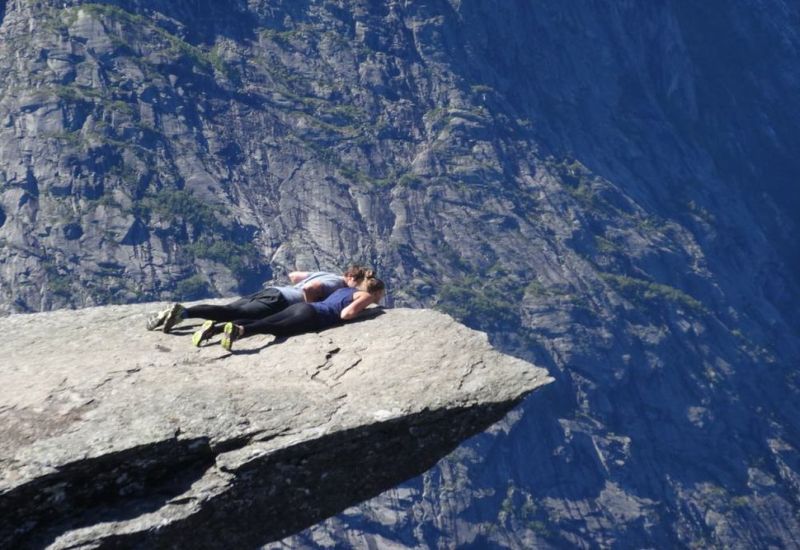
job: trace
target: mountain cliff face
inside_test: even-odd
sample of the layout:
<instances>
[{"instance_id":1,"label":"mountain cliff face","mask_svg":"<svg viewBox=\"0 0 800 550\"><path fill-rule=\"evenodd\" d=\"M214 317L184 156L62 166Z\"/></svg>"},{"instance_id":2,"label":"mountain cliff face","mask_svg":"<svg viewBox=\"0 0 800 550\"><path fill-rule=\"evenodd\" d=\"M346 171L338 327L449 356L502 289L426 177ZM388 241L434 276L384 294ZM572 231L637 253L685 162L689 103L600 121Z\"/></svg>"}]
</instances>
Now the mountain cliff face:
<instances>
[{"instance_id":1,"label":"mountain cliff face","mask_svg":"<svg viewBox=\"0 0 800 550\"><path fill-rule=\"evenodd\" d=\"M548 367L558 380L503 430L477 438L422 477L291 539L293 545L394 543L409 546L798 545L800 501L798 365L800 248L796 242L800 137L799 7L779 0L584 3L459 1L192 1L122 0L104 3L7 1L0 31L0 303L6 312L242 292L295 268L335 268L353 259L371 263L387 278L395 304L436 306L489 334L497 346Z\"/></svg>"}]
</instances>

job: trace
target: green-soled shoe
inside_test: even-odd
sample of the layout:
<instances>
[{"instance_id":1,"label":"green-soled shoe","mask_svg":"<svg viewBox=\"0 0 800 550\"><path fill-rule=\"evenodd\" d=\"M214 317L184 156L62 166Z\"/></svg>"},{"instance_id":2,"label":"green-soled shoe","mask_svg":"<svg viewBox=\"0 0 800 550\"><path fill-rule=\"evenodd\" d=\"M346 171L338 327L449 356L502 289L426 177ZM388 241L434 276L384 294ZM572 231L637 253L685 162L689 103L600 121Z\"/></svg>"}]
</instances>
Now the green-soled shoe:
<instances>
[{"instance_id":1,"label":"green-soled shoe","mask_svg":"<svg viewBox=\"0 0 800 550\"><path fill-rule=\"evenodd\" d=\"M227 351L231 351L233 342L238 335L238 331L236 327L232 322L229 322L224 325L222 338L221 341L221 346Z\"/></svg>"},{"instance_id":2,"label":"green-soled shoe","mask_svg":"<svg viewBox=\"0 0 800 550\"><path fill-rule=\"evenodd\" d=\"M202 342L212 337L216 333L215 326L215 322L211 320L206 320L201 326L201 328L192 335L192 342L194 346L199 347L201 346Z\"/></svg>"}]
</instances>

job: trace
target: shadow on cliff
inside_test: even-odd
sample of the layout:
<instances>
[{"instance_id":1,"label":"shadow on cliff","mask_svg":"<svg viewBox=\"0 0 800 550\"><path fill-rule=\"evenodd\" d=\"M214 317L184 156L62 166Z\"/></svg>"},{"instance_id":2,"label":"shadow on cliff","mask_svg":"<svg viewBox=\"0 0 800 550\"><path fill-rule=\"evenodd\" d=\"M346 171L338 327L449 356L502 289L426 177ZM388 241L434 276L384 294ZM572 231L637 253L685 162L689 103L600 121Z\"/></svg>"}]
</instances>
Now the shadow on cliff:
<instances>
[{"instance_id":1,"label":"shadow on cliff","mask_svg":"<svg viewBox=\"0 0 800 550\"><path fill-rule=\"evenodd\" d=\"M330 435L280 451L251 463L239 470L232 489L209 504L207 508L181 525L166 528L156 535L142 534L135 544L144 546L182 543L187 532L205 548L215 548L226 544L245 548L284 538L380 493L427 470L465 439L483 430L504 416L514 403L440 411L429 411L395 420Z\"/></svg>"},{"instance_id":2,"label":"shadow on cliff","mask_svg":"<svg viewBox=\"0 0 800 550\"><path fill-rule=\"evenodd\" d=\"M90 541L102 547L141 548L166 547L218 548L226 547L253 548L288 536L384 491L427 470L465 439L483 430L504 416L517 402L445 410L428 411L362 427L333 433L258 457L235 469L228 490L204 502L198 502L199 510L185 519L143 531L95 538ZM162 485L147 487L147 493L161 495L147 505L108 490L92 496L93 506L72 516L81 518L45 527L37 527L23 539L13 540L18 545L46 539L51 541L61 533L82 526L124 517L109 518L108 509L127 510L125 517L130 517L132 509L139 513L152 511L154 504L163 504L178 496L174 485L161 494ZM182 465L166 463L153 447L152 463L166 470ZM138 479L135 470L128 473L130 482L147 486L147 479ZM213 461L204 453L203 464L213 465ZM85 504L86 499L72 500L73 505ZM195 466L193 477L198 478L201 470ZM58 517L55 510L48 519Z\"/></svg>"},{"instance_id":3,"label":"shadow on cliff","mask_svg":"<svg viewBox=\"0 0 800 550\"><path fill-rule=\"evenodd\" d=\"M157 510L169 499L184 492L213 464L214 456L206 438L185 440L171 439L65 465L52 474L34 480L0 496L0 548L40 548L46 546L63 532L93 524L99 521L119 521Z\"/></svg>"},{"instance_id":4,"label":"shadow on cliff","mask_svg":"<svg viewBox=\"0 0 800 550\"><path fill-rule=\"evenodd\" d=\"M733 370L726 378L717 380L711 393L697 382L697 372L704 372L703 360L693 357L692 347L704 344L685 337L667 338L660 350L641 348L620 381L603 380L605 371L622 368L613 357L578 357L567 371L539 357L535 363L546 366L556 382L522 404L523 416L507 435L481 435L473 444L482 449L483 459L469 465L471 478L477 487L492 487L500 479L507 480L510 493L519 502L512 508L520 521L546 525L550 534L542 538L563 545L565 540L558 534L568 532L580 538L594 509L614 511L624 505L634 512L629 518L618 517L613 525L596 527L611 534L624 527L626 544L663 547L683 546L674 529L674 523L686 520L687 512L682 501L688 495L704 495L709 510L727 499L746 498L754 493L749 476L753 465L777 481L786 476L781 460L792 463L789 452L777 459L767 444L774 433L770 423L783 411L785 425L791 425L798 412L788 389L778 388L764 367L716 351L730 363ZM475 500L461 516L489 522L499 521L497 514L511 497L497 489L491 497ZM528 493L537 504L547 500L586 509L569 520L555 520L547 506L526 507L523 495ZM646 354L670 358L661 369L647 365ZM796 503L797 496L777 486L771 490L789 502ZM576 400L580 394L594 406L589 411ZM641 519L649 516L661 518L651 525ZM728 343L717 334L718 345L724 350ZM760 410L753 410L749 403L760 403ZM792 440L791 432L784 432L781 437Z\"/></svg>"},{"instance_id":5,"label":"shadow on cliff","mask_svg":"<svg viewBox=\"0 0 800 550\"><path fill-rule=\"evenodd\" d=\"M799 171L797 159L787 154L798 139L795 104L762 100L772 85L784 97L796 96L796 82L781 79L793 57L785 53L778 34L757 28L770 17L741 16L745 5L720 2L647 5L576 7L548 0L528 10L519 3L463 2L458 12L471 32L460 35L448 57L466 80L491 86L522 117L540 122L528 136L557 158L574 158L652 215L682 221L706 249L711 272L749 272L750 251L736 240L751 231L751 226L719 223L717 242L707 247L685 204L705 205L730 224L723 208L728 194L761 203L764 191L786 212L794 212L800 195L788 179ZM749 495L748 470L756 462L775 479L783 477L767 442L777 429L769 423L782 418L782 437L797 443L796 421L778 405L797 402L785 385L790 371L741 357L729 328L719 322L735 302L724 303L717 288L670 266L668 257L653 256L657 261L632 266L698 296L714 314L695 320L708 334L691 338L673 316L662 322L673 332L663 345L637 347L629 341L614 353L591 352L559 368L547 367L558 381L524 406L525 414L506 442L486 458L487 479L509 478L538 498L549 497L575 503L574 519L588 512L579 507L605 495L634 497L627 501L662 517L655 526L647 526L638 511L626 526L626 542L675 546L673 519L686 513L686 494L723 488L732 495ZM785 241L775 221L759 219L771 211L762 208L753 215L776 241L790 265L800 265L796 240ZM787 292L771 304L797 327L796 303ZM741 293L740 278L716 278L727 300ZM489 519L496 519L504 495L474 505ZM605 228L591 226L591 209L587 209L586 237L593 240ZM663 28L671 24L682 33L677 48ZM563 530L585 531L587 520L581 519ZM634 319L630 312L620 312L616 325ZM777 285L769 273L763 294ZM634 29L622 38L616 28ZM787 502L797 502L796 495L785 494ZM469 62L470 55L490 63ZM576 338L573 353L583 344Z\"/></svg>"},{"instance_id":6,"label":"shadow on cliff","mask_svg":"<svg viewBox=\"0 0 800 550\"><path fill-rule=\"evenodd\" d=\"M276 337L257 348L241 350L237 350L236 355L254 355L271 346L282 344L292 337L290 336L284 336L282 337ZM357 318L347 322L346 324L352 324L361 323L379 317L385 313L384 308L380 307L372 307L360 313ZM192 334L200 327L200 323L187 323L179 328L171 330L170 335L184 337ZM224 359L230 355L224 355L218 359Z\"/></svg>"}]
</instances>

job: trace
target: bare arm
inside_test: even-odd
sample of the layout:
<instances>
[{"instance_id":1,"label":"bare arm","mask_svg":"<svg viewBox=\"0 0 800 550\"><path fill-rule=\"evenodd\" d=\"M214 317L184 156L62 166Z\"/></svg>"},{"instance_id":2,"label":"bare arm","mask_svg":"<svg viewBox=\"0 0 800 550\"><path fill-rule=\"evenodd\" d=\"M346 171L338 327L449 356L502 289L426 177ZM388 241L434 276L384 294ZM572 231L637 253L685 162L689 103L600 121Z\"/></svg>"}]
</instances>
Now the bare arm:
<instances>
[{"instance_id":1,"label":"bare arm","mask_svg":"<svg viewBox=\"0 0 800 550\"><path fill-rule=\"evenodd\" d=\"M304 280L309 277L309 272L296 271L289 273L289 278L292 284L296 284Z\"/></svg>"},{"instance_id":2,"label":"bare arm","mask_svg":"<svg viewBox=\"0 0 800 550\"><path fill-rule=\"evenodd\" d=\"M324 286L321 282L313 281L305 285L304 285L302 290L304 299L307 302L313 302L318 301L324 298Z\"/></svg>"},{"instance_id":3,"label":"bare arm","mask_svg":"<svg viewBox=\"0 0 800 550\"><path fill-rule=\"evenodd\" d=\"M355 293L353 302L342 310L340 317L343 320L350 320L354 318L368 306L374 302L372 295L367 292L360 291Z\"/></svg>"}]
</instances>

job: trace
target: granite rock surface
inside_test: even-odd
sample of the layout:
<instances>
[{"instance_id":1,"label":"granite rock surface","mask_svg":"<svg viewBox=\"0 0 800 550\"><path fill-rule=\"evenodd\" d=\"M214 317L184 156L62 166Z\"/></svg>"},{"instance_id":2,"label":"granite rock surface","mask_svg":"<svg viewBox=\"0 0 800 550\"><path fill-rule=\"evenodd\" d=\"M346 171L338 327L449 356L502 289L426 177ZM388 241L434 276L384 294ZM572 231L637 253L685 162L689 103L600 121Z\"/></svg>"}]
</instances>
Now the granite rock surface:
<instances>
[{"instance_id":1,"label":"granite rock surface","mask_svg":"<svg viewBox=\"0 0 800 550\"><path fill-rule=\"evenodd\" d=\"M253 547L297 531L425 471L463 440L497 421L529 392L552 381L545 370L493 350L485 335L465 327L444 314L423 310L371 310L371 317L338 328L277 341L269 335L240 340L232 354L214 342L197 349L190 344L188 322L168 334L144 331L145 312L154 310L156 303L12 316L0 319L0 330L19 336L0 345L5 364L0 372L0 466L0 547L175 547L188 548Z\"/></svg>"}]
</instances>

